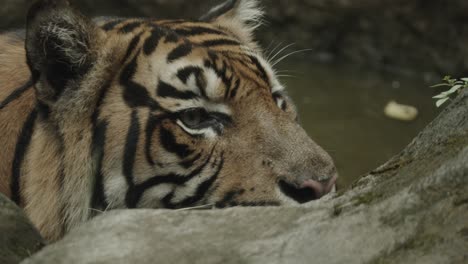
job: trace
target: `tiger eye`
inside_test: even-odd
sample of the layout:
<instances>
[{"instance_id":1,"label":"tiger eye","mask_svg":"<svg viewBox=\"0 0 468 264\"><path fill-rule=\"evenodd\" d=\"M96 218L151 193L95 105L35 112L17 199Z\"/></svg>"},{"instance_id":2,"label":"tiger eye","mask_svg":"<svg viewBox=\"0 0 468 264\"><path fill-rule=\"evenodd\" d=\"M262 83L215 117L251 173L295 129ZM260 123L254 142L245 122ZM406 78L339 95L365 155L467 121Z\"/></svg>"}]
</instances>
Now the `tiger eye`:
<instances>
[{"instance_id":1,"label":"tiger eye","mask_svg":"<svg viewBox=\"0 0 468 264\"><path fill-rule=\"evenodd\" d=\"M202 116L203 114L201 110L194 109L196 110L192 110L184 111L181 116L181 120L183 123L189 127L198 127L202 121Z\"/></svg>"},{"instance_id":2,"label":"tiger eye","mask_svg":"<svg viewBox=\"0 0 468 264\"><path fill-rule=\"evenodd\" d=\"M193 109L189 109L184 111L180 113L179 119L183 122L186 127L193 129L200 129L208 127L213 125L216 121L205 109L199 108L195 108Z\"/></svg>"}]
</instances>

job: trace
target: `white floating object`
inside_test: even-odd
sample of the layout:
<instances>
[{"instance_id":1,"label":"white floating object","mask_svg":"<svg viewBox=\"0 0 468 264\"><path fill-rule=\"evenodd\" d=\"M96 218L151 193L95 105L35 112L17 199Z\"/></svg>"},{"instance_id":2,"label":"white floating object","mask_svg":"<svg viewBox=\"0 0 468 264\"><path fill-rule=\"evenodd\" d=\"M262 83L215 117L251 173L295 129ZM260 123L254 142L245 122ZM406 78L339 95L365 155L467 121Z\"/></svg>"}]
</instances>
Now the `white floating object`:
<instances>
[{"instance_id":1,"label":"white floating object","mask_svg":"<svg viewBox=\"0 0 468 264\"><path fill-rule=\"evenodd\" d=\"M415 120L418 115L418 110L416 107L407 105L400 104L394 101L390 101L385 108L384 112L387 117L398 120L405 121L411 121Z\"/></svg>"}]
</instances>

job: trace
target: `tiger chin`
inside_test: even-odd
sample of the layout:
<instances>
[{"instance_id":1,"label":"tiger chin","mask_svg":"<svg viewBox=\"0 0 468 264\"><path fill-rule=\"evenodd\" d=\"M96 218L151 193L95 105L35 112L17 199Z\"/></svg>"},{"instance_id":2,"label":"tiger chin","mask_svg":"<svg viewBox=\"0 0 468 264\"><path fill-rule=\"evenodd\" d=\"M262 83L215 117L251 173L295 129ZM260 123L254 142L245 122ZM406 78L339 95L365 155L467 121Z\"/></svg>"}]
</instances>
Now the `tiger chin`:
<instances>
[{"instance_id":1,"label":"tiger chin","mask_svg":"<svg viewBox=\"0 0 468 264\"><path fill-rule=\"evenodd\" d=\"M3 149L0 155L0 191L21 206L46 239L56 241L72 228L104 211L125 208L164 208L175 209L208 205L213 207L294 205L315 200L331 191L337 178L336 169L330 156L312 140L298 123L295 107L253 37L253 32L260 24L262 13L256 0L231 0L213 8L198 20L160 20L149 18L105 18L91 19L82 15L65 0L40 0L34 2L28 11L26 31L0 34L0 144Z\"/></svg>"}]
</instances>

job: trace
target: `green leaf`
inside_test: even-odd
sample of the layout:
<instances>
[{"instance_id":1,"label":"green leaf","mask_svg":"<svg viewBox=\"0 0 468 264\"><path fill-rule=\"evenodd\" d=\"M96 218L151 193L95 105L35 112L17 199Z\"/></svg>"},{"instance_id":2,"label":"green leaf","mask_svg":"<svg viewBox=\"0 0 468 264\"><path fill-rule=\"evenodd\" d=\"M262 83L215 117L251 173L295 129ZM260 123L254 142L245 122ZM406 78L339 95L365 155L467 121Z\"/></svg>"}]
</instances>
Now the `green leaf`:
<instances>
[{"instance_id":1,"label":"green leaf","mask_svg":"<svg viewBox=\"0 0 468 264\"><path fill-rule=\"evenodd\" d=\"M443 93L437 95L432 98L437 99L447 98L448 96L449 95L445 93L447 92L443 92Z\"/></svg>"},{"instance_id":2,"label":"green leaf","mask_svg":"<svg viewBox=\"0 0 468 264\"><path fill-rule=\"evenodd\" d=\"M436 102L436 106L439 107L444 104L444 103L450 99L451 98L443 98L445 99L441 99Z\"/></svg>"},{"instance_id":3,"label":"green leaf","mask_svg":"<svg viewBox=\"0 0 468 264\"><path fill-rule=\"evenodd\" d=\"M442 87L446 86L450 87L450 85L445 83L441 83L443 84L439 84L431 86L429 87L433 88Z\"/></svg>"},{"instance_id":4,"label":"green leaf","mask_svg":"<svg viewBox=\"0 0 468 264\"><path fill-rule=\"evenodd\" d=\"M468 78L461 78L462 81L467 82L468 82Z\"/></svg>"},{"instance_id":5,"label":"green leaf","mask_svg":"<svg viewBox=\"0 0 468 264\"><path fill-rule=\"evenodd\" d=\"M449 95L454 93L459 90L462 86L463 85L456 85L454 86L449 90L445 92L445 93Z\"/></svg>"}]
</instances>

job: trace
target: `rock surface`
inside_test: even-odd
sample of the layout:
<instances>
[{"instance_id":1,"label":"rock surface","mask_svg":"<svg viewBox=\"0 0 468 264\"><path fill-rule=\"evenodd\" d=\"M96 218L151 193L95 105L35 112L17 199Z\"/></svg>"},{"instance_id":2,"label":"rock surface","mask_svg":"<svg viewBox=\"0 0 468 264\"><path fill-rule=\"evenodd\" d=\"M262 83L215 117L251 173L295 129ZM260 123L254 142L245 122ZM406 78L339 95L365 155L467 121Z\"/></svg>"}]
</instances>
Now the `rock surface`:
<instances>
[{"instance_id":1,"label":"rock surface","mask_svg":"<svg viewBox=\"0 0 468 264\"><path fill-rule=\"evenodd\" d=\"M269 1L263 0L262 3L265 7L267 24L258 34L265 46L275 47L280 44L297 43L292 49L297 50L306 48L312 50L306 54L320 60L344 60L379 68L433 72L439 75L450 74L454 75L465 74L468 70L468 50L465 45L468 41L468 22L466 14L468 13L468 0L451 0L449 4L444 0L283 0ZM135 16L169 18L195 18L222 0L120 0L75 0L74 2L87 14L93 16L111 15L116 16ZM23 25L24 19L29 0L2 0L2 8L0 8L0 29Z\"/></svg>"},{"instance_id":2,"label":"rock surface","mask_svg":"<svg viewBox=\"0 0 468 264\"><path fill-rule=\"evenodd\" d=\"M36 252L45 244L39 233L33 226L21 210L12 202L0 193L0 263L4 264L17 263Z\"/></svg>"},{"instance_id":3,"label":"rock surface","mask_svg":"<svg viewBox=\"0 0 468 264\"><path fill-rule=\"evenodd\" d=\"M425 263L468 263L468 90L466 90L400 154L356 183L351 189L296 208L236 208L224 210L194 211L173 211L141 210L108 212L72 232L61 241L46 248L23 263L27 264L49 263Z\"/></svg>"}]
</instances>

